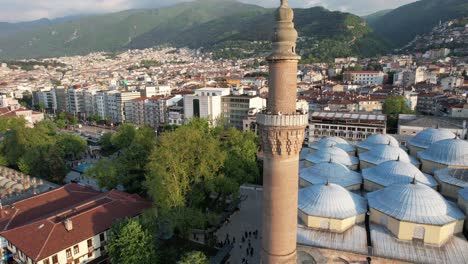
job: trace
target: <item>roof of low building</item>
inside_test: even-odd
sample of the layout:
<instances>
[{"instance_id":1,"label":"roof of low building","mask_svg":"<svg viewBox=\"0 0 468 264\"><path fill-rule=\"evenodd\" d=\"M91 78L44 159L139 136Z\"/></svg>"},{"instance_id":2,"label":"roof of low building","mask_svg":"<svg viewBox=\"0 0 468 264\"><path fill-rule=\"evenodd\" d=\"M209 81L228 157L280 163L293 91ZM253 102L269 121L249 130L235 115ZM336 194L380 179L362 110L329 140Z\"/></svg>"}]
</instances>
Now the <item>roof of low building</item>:
<instances>
[{"instance_id":1,"label":"roof of low building","mask_svg":"<svg viewBox=\"0 0 468 264\"><path fill-rule=\"evenodd\" d=\"M345 151L335 146L330 147L322 148L311 154L307 154L306 160L315 164L321 163L324 162L329 162L331 158L335 162L340 163L346 166L351 166L359 164L359 161L357 157L351 156Z\"/></svg>"},{"instance_id":2,"label":"roof of low building","mask_svg":"<svg viewBox=\"0 0 468 264\"><path fill-rule=\"evenodd\" d=\"M384 187L387 187L394 184L404 184L411 183L415 179L419 183L427 185L433 187L438 185L437 181L431 176L422 172L412 164L410 163L400 161L390 160L369 168L363 170L362 173L363 178L367 180L378 184Z\"/></svg>"},{"instance_id":3,"label":"roof of low building","mask_svg":"<svg viewBox=\"0 0 468 264\"><path fill-rule=\"evenodd\" d=\"M458 192L459 198L460 196L463 200L468 201L468 187L467 187L463 189Z\"/></svg>"},{"instance_id":4,"label":"roof of low building","mask_svg":"<svg viewBox=\"0 0 468 264\"><path fill-rule=\"evenodd\" d=\"M458 139L447 139L436 142L423 151L418 152L418 156L420 159L427 160L438 163L443 164L457 166L468 166L468 141Z\"/></svg>"},{"instance_id":5,"label":"roof of low building","mask_svg":"<svg viewBox=\"0 0 468 264\"><path fill-rule=\"evenodd\" d=\"M342 149L347 152L349 152L356 151L356 147L350 144L345 140L339 137L325 137L318 141L313 143L309 144L309 147L317 150L322 148L327 147L335 146Z\"/></svg>"},{"instance_id":6,"label":"roof of low building","mask_svg":"<svg viewBox=\"0 0 468 264\"><path fill-rule=\"evenodd\" d=\"M300 171L300 178L314 185L320 184L324 184L328 182L336 184L346 188L357 184L361 184L362 181L362 177L360 173L351 170L343 164L333 162L333 158L330 162L324 162L316 164L310 167L304 169Z\"/></svg>"},{"instance_id":7,"label":"roof of low building","mask_svg":"<svg viewBox=\"0 0 468 264\"><path fill-rule=\"evenodd\" d=\"M426 185L414 183L408 184L396 184L380 190L367 194L369 206L372 208L399 220L409 222L433 225L444 225L455 221L464 219L466 217L457 206L447 201L436 191Z\"/></svg>"},{"instance_id":8,"label":"roof of low building","mask_svg":"<svg viewBox=\"0 0 468 264\"><path fill-rule=\"evenodd\" d=\"M34 261L39 261L102 232L110 228L115 219L138 216L142 211L151 207L151 203L141 198L137 195L132 195L114 190L104 193L98 192L86 187L76 184L69 184L62 187L12 204L12 206L3 208L3 216L0 220L0 235L6 239ZM64 225L64 220L70 220L73 226L73 230L67 231Z\"/></svg>"},{"instance_id":9,"label":"roof of low building","mask_svg":"<svg viewBox=\"0 0 468 264\"><path fill-rule=\"evenodd\" d=\"M366 199L345 189L339 185L331 183L319 185L313 185L299 190L299 209L306 214L319 217L338 219L344 219L366 213L367 211L367 204Z\"/></svg>"},{"instance_id":10,"label":"roof of low building","mask_svg":"<svg viewBox=\"0 0 468 264\"><path fill-rule=\"evenodd\" d=\"M434 171L434 176L440 181L449 184L457 186L461 188L467 188L468 186L468 169L446 168L438 170Z\"/></svg>"},{"instance_id":11,"label":"roof of low building","mask_svg":"<svg viewBox=\"0 0 468 264\"><path fill-rule=\"evenodd\" d=\"M388 145L377 145L368 151L363 153L359 154L359 160L367 162L376 165L386 161L393 160L398 160L404 162L411 163L419 167L420 162L415 158L408 155L404 150L399 147L396 147Z\"/></svg>"},{"instance_id":12,"label":"roof of low building","mask_svg":"<svg viewBox=\"0 0 468 264\"><path fill-rule=\"evenodd\" d=\"M463 235L456 235L449 239L445 244L440 247L425 245L424 242L415 240L411 241L403 241L394 236L388 229L380 225L370 223L370 238L372 243L373 249L372 251L374 256L384 258L404 261L408 263L425 263L429 264L452 263L468 263L468 244Z\"/></svg>"},{"instance_id":13,"label":"roof of low building","mask_svg":"<svg viewBox=\"0 0 468 264\"><path fill-rule=\"evenodd\" d=\"M427 148L434 143L441 140L447 139L451 139L455 138L455 134L449 130L448 129L444 129L428 128L418 133L418 134L408 141L409 145L410 145L422 148Z\"/></svg>"}]
</instances>

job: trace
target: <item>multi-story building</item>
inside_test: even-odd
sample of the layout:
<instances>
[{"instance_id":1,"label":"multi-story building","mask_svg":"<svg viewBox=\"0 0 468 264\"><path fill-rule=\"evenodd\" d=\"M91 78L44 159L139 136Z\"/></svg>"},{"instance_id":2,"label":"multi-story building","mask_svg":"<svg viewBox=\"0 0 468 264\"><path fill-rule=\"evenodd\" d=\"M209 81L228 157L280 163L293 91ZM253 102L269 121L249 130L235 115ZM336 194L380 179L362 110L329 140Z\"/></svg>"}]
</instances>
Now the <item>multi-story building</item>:
<instances>
[{"instance_id":1,"label":"multi-story building","mask_svg":"<svg viewBox=\"0 0 468 264\"><path fill-rule=\"evenodd\" d=\"M145 123L145 106L148 102L149 99L146 97L140 97L131 100L127 102L125 102L125 112L126 122L129 122L134 124L138 126L143 126Z\"/></svg>"},{"instance_id":2,"label":"multi-story building","mask_svg":"<svg viewBox=\"0 0 468 264\"><path fill-rule=\"evenodd\" d=\"M1 230L0 234L5 240L5 255L12 255L14 263L41 264L84 263L104 263L107 258L107 250L108 232L113 222L123 218L131 218L139 215L145 210L151 208L151 203L138 196L114 190L104 193L76 184L69 184L60 188L16 202L9 206L2 206L1 211L0 226Z\"/></svg>"},{"instance_id":3,"label":"multi-story building","mask_svg":"<svg viewBox=\"0 0 468 264\"><path fill-rule=\"evenodd\" d=\"M84 90L81 88L70 88L67 93L68 97L68 104L69 108L68 112L78 115L86 113L85 112L85 111Z\"/></svg>"},{"instance_id":4,"label":"multi-story building","mask_svg":"<svg viewBox=\"0 0 468 264\"><path fill-rule=\"evenodd\" d=\"M343 77L343 81L346 83L358 84L367 85L382 85L384 81L385 74L381 71L345 71Z\"/></svg>"},{"instance_id":5,"label":"multi-story building","mask_svg":"<svg viewBox=\"0 0 468 264\"><path fill-rule=\"evenodd\" d=\"M354 142L365 140L370 135L378 133L386 133L386 123L387 119L386 115L379 114L361 113L358 112L354 113L332 112L312 112L309 116L309 120L308 135L305 135L309 142L317 141L324 137L335 136Z\"/></svg>"},{"instance_id":6,"label":"multi-story building","mask_svg":"<svg viewBox=\"0 0 468 264\"><path fill-rule=\"evenodd\" d=\"M172 105L174 106L169 106L167 110L168 112L168 117L167 124L172 125L178 125L176 126L183 125L184 123L184 110L183 106L177 105Z\"/></svg>"},{"instance_id":7,"label":"multi-story building","mask_svg":"<svg viewBox=\"0 0 468 264\"><path fill-rule=\"evenodd\" d=\"M106 93L106 118L110 118L114 123L122 123L126 121L125 114L125 103L133 99L141 97L139 92L128 92L114 91L110 91Z\"/></svg>"},{"instance_id":8,"label":"multi-story building","mask_svg":"<svg viewBox=\"0 0 468 264\"><path fill-rule=\"evenodd\" d=\"M440 80L441 86L442 86L444 90L452 90L459 87L463 86L464 82L464 78L461 76L448 76L450 77L443 78Z\"/></svg>"},{"instance_id":9,"label":"multi-story building","mask_svg":"<svg viewBox=\"0 0 468 264\"><path fill-rule=\"evenodd\" d=\"M428 128L433 128L437 127L449 130L456 135L463 139L467 137L468 127L467 125L468 121L468 117L462 118L441 117L429 116L421 116L409 114L400 114L398 124L398 134L403 135L415 135L420 132Z\"/></svg>"},{"instance_id":10,"label":"multi-story building","mask_svg":"<svg viewBox=\"0 0 468 264\"><path fill-rule=\"evenodd\" d=\"M414 84L415 84L416 78L416 73L410 70L404 70L394 74L393 84L396 86L409 87Z\"/></svg>"},{"instance_id":11,"label":"multi-story building","mask_svg":"<svg viewBox=\"0 0 468 264\"><path fill-rule=\"evenodd\" d=\"M419 113L431 115L436 115L439 111L437 106L440 105L437 103L448 98L445 94L435 93L422 93L418 95L416 110Z\"/></svg>"},{"instance_id":12,"label":"multi-story building","mask_svg":"<svg viewBox=\"0 0 468 264\"><path fill-rule=\"evenodd\" d=\"M56 110L57 108L57 98L54 89L40 89L42 90L33 92L33 105L41 104L43 105L45 109L49 109Z\"/></svg>"},{"instance_id":13,"label":"multi-story building","mask_svg":"<svg viewBox=\"0 0 468 264\"><path fill-rule=\"evenodd\" d=\"M69 111L68 92L68 88L67 88L63 86L59 86L54 88L56 99L57 107L57 111L62 112L67 112Z\"/></svg>"},{"instance_id":14,"label":"multi-story building","mask_svg":"<svg viewBox=\"0 0 468 264\"><path fill-rule=\"evenodd\" d=\"M186 95L184 98L184 110L186 119L190 119L195 117L204 118L208 119L213 125L222 115L222 96L226 96L230 94L230 88L202 88L195 91L195 94L191 95Z\"/></svg>"},{"instance_id":15,"label":"multi-story building","mask_svg":"<svg viewBox=\"0 0 468 264\"><path fill-rule=\"evenodd\" d=\"M357 99L357 107L359 112L381 112L384 100L385 99L371 98L360 98L362 99Z\"/></svg>"},{"instance_id":16,"label":"multi-story building","mask_svg":"<svg viewBox=\"0 0 468 264\"><path fill-rule=\"evenodd\" d=\"M266 106L266 100L256 95L248 96L250 95L229 95L222 97L222 101L223 117L227 120L228 124L241 130L243 129L243 120L247 119L249 115L249 111L252 111L252 109L263 110Z\"/></svg>"},{"instance_id":17,"label":"multi-story building","mask_svg":"<svg viewBox=\"0 0 468 264\"><path fill-rule=\"evenodd\" d=\"M106 92L102 91L97 91L94 96L95 106L95 112L94 114L98 116L103 120L104 120L107 118L106 113L107 102L106 101Z\"/></svg>"},{"instance_id":18,"label":"multi-story building","mask_svg":"<svg viewBox=\"0 0 468 264\"><path fill-rule=\"evenodd\" d=\"M96 95L97 91L92 89L88 89L83 91L84 105L84 112L87 118L88 117L97 113L96 99Z\"/></svg>"}]
</instances>

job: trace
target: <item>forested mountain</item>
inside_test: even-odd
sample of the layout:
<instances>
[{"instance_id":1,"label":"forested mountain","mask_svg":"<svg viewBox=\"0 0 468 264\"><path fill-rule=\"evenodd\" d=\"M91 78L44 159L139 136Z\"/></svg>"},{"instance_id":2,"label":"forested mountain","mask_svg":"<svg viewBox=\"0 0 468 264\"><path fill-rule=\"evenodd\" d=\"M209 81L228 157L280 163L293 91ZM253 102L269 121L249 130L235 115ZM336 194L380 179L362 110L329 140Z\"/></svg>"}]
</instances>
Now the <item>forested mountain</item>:
<instances>
[{"instance_id":1,"label":"forested mountain","mask_svg":"<svg viewBox=\"0 0 468 264\"><path fill-rule=\"evenodd\" d=\"M28 31L22 31L6 36L0 36L0 59L32 58L84 54L94 51L116 51L129 48L145 48L163 44L168 44L179 47L186 46L193 48L203 47L210 50L220 51L228 57L235 55L225 51L231 47L241 46L246 47L252 46L251 52L261 51L268 43L252 44L253 41L261 42L270 40L274 22L274 10L246 4L231 0L197 0L199 1L178 4L168 7L153 9L130 10L111 14L90 16L68 20L62 23L42 26ZM372 32L363 19L349 13L331 12L323 8L318 7L306 9L296 9L296 26L302 38L299 44L305 59L331 60L334 56L368 56L385 53L386 45Z\"/></svg>"},{"instance_id":2,"label":"forested mountain","mask_svg":"<svg viewBox=\"0 0 468 264\"><path fill-rule=\"evenodd\" d=\"M395 48L399 48L407 44L417 35L429 32L436 25L441 21L444 22L448 20L458 18L468 14L468 0L421 0L410 4L402 6L374 20L368 20L370 25L380 37L384 38L388 42Z\"/></svg>"}]
</instances>

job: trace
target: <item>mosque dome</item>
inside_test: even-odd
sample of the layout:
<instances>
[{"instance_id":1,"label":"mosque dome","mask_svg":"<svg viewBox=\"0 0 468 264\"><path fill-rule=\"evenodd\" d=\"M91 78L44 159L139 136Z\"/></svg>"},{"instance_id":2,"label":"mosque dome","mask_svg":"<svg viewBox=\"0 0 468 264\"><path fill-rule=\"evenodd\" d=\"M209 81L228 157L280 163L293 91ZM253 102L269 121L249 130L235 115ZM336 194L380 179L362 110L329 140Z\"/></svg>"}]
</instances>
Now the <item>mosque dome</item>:
<instances>
[{"instance_id":1,"label":"mosque dome","mask_svg":"<svg viewBox=\"0 0 468 264\"><path fill-rule=\"evenodd\" d=\"M428 128L420 132L414 137L408 141L409 145L410 145L421 148L427 148L432 144L438 141L440 141L446 139L451 139L455 138L455 134L450 131L451 130L445 129Z\"/></svg>"},{"instance_id":2,"label":"mosque dome","mask_svg":"<svg viewBox=\"0 0 468 264\"><path fill-rule=\"evenodd\" d=\"M345 188L355 185L360 185L362 181L362 176L358 173L349 169L349 168L342 164L333 162L323 162L314 165L310 167L304 169L300 171L300 178L305 181L313 185L317 185L324 184L328 182L336 184L341 186Z\"/></svg>"},{"instance_id":3,"label":"mosque dome","mask_svg":"<svg viewBox=\"0 0 468 264\"><path fill-rule=\"evenodd\" d=\"M418 152L419 159L428 160L436 163L455 166L468 166L468 142L463 140L457 139L447 139L438 141L428 147L426 150Z\"/></svg>"},{"instance_id":4,"label":"mosque dome","mask_svg":"<svg viewBox=\"0 0 468 264\"><path fill-rule=\"evenodd\" d=\"M424 224L435 225L444 225L455 221L465 219L464 215L458 207L448 202L435 190L425 185L416 183L392 185L384 189L367 194L369 206L374 209L401 221Z\"/></svg>"},{"instance_id":5,"label":"mosque dome","mask_svg":"<svg viewBox=\"0 0 468 264\"><path fill-rule=\"evenodd\" d=\"M411 157L402 149L400 147L387 145L378 145L370 150L364 153L359 154L360 160L372 164L376 165L386 161L393 160L398 160L400 161L415 164L413 165L418 166L421 164L415 158Z\"/></svg>"},{"instance_id":6,"label":"mosque dome","mask_svg":"<svg viewBox=\"0 0 468 264\"><path fill-rule=\"evenodd\" d=\"M468 171L467 169L445 168L443 169L437 170L434 172L434 176L440 181L449 184L457 186L463 188L467 188L468 186Z\"/></svg>"},{"instance_id":7,"label":"mosque dome","mask_svg":"<svg viewBox=\"0 0 468 264\"><path fill-rule=\"evenodd\" d=\"M316 142L309 144L309 147L313 149L318 150L322 148L335 146L342 149L347 152L352 152L356 151L356 147L350 144L345 140L339 137L326 137Z\"/></svg>"},{"instance_id":8,"label":"mosque dome","mask_svg":"<svg viewBox=\"0 0 468 264\"><path fill-rule=\"evenodd\" d=\"M344 188L336 184L331 183L323 185L314 185L299 190L299 209L306 214L319 217L338 219L343 219L363 214L367 212L367 204L366 199L358 195L348 191Z\"/></svg>"},{"instance_id":9,"label":"mosque dome","mask_svg":"<svg viewBox=\"0 0 468 264\"><path fill-rule=\"evenodd\" d=\"M380 145L387 145L395 147L399 147L399 142L393 137L389 135L385 134L373 134L363 141L358 143L357 146L359 148L366 149L364 150L369 150L374 147Z\"/></svg>"},{"instance_id":10,"label":"mosque dome","mask_svg":"<svg viewBox=\"0 0 468 264\"><path fill-rule=\"evenodd\" d=\"M314 153L310 154L306 157L306 161L316 164L324 162L328 162L333 159L333 162L340 163L346 166L350 166L357 165L359 161L357 157L351 156L344 150L335 146L330 147L326 147L320 149Z\"/></svg>"},{"instance_id":11,"label":"mosque dome","mask_svg":"<svg viewBox=\"0 0 468 264\"><path fill-rule=\"evenodd\" d=\"M309 153L310 152L310 148L304 147L303 147L300 152L300 160L304 160Z\"/></svg>"},{"instance_id":12,"label":"mosque dome","mask_svg":"<svg viewBox=\"0 0 468 264\"><path fill-rule=\"evenodd\" d=\"M412 164L407 162L393 160L389 160L381 163L376 166L371 167L363 170L362 175L364 179L373 182L382 186L387 187L394 184L406 184L411 183L414 179L419 183L432 187L434 187L438 185L437 181L431 176L427 174L422 173L419 169Z\"/></svg>"}]
</instances>

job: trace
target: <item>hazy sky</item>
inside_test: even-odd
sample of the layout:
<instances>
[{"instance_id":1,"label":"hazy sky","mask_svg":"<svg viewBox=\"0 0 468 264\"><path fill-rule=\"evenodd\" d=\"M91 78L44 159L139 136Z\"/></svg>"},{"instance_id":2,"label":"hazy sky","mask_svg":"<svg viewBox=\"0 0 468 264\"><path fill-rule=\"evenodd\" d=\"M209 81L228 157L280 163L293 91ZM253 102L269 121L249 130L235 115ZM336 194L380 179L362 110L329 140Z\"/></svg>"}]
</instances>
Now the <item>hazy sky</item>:
<instances>
[{"instance_id":1,"label":"hazy sky","mask_svg":"<svg viewBox=\"0 0 468 264\"><path fill-rule=\"evenodd\" d=\"M53 18L79 14L100 13L112 12L135 8L156 7L190 0L0 0L0 21L5 21L12 22L33 20L41 18ZM290 4L295 7L305 7L322 6L328 9L350 12L359 15L366 15L384 9L395 8L402 5L416 1L417 0L290 0ZM279 0L240 0L240 1L268 7L278 6Z\"/></svg>"}]
</instances>

